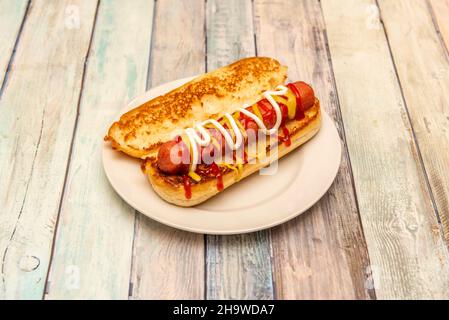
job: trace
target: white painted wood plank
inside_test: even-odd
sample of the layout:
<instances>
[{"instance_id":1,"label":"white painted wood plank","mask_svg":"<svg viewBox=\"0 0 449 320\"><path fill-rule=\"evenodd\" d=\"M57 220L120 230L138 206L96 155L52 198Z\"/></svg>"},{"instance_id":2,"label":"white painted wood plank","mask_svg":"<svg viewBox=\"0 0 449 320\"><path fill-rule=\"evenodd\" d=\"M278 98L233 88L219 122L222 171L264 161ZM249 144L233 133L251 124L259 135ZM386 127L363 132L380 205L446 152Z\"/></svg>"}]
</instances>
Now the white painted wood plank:
<instances>
[{"instance_id":1,"label":"white painted wood plank","mask_svg":"<svg viewBox=\"0 0 449 320\"><path fill-rule=\"evenodd\" d=\"M137 219L132 272L133 294L132 299L204 299L204 274L205 270L204 253L204 236L177 230L163 225L140 214ZM159 84L180 78L199 74L205 71L205 32L204 28L205 18L205 2L200 0L189 0L180 2L175 0L156 1L155 19L151 57L151 67L148 82L151 87Z\"/></svg>"},{"instance_id":2,"label":"white painted wood plank","mask_svg":"<svg viewBox=\"0 0 449 320\"><path fill-rule=\"evenodd\" d=\"M384 32L380 23L375 0L321 0L323 9L336 81L355 181L360 212L373 270L377 298L386 299L449 298L449 265L448 254L442 239L416 148ZM409 31L406 21L416 21L402 9L394 18L397 22L391 29ZM407 63L409 69L413 63L405 60L406 51L395 59L397 64ZM406 37L405 33L397 41L403 44ZM396 8L388 7L384 11L390 11Z\"/></svg>"},{"instance_id":3,"label":"white painted wood plank","mask_svg":"<svg viewBox=\"0 0 449 320\"><path fill-rule=\"evenodd\" d=\"M429 0L437 25L439 31L443 40L447 51L449 50L449 0Z\"/></svg>"},{"instance_id":4,"label":"white painted wood plank","mask_svg":"<svg viewBox=\"0 0 449 320\"><path fill-rule=\"evenodd\" d=\"M449 61L446 50L442 45L434 27L430 13L424 2L414 0L408 1L380 1L381 14L383 18L405 99L410 115L435 200L443 228L447 245L449 246L449 151L449 94Z\"/></svg>"},{"instance_id":5,"label":"white painted wood plank","mask_svg":"<svg viewBox=\"0 0 449 320\"><path fill-rule=\"evenodd\" d=\"M206 256L207 272L207 299L273 299L273 294L271 270L269 232L262 231L249 234L228 236L207 236L207 252ZM208 0L207 5L207 67L209 71L228 64L245 57L255 56L255 47L253 23L252 0L236 0L228 1Z\"/></svg>"},{"instance_id":6,"label":"white painted wood plank","mask_svg":"<svg viewBox=\"0 0 449 320\"><path fill-rule=\"evenodd\" d=\"M224 66L242 58L256 56L253 21L253 8L251 0L231 0L227 1L211 0L207 2L207 22L206 26L207 30L207 69L212 70Z\"/></svg>"},{"instance_id":7,"label":"white painted wood plank","mask_svg":"<svg viewBox=\"0 0 449 320\"><path fill-rule=\"evenodd\" d=\"M118 196L109 184L102 168L101 149L102 139L112 121L122 109L125 104L138 94L145 92L153 14L153 0L135 0L123 2L109 1L100 1L91 49L88 60L79 116L60 215L54 253L49 278L48 299L128 299L134 229L135 211Z\"/></svg>"},{"instance_id":8,"label":"white painted wood plank","mask_svg":"<svg viewBox=\"0 0 449 320\"><path fill-rule=\"evenodd\" d=\"M367 299L375 297L370 283L369 260L359 219L351 177L351 171L348 156L344 148L338 176L329 191L316 205L296 219L273 229L271 233L273 252L273 273L276 297L280 299ZM337 95L334 86L332 72L328 60L322 17L319 1L315 0L291 1L254 1L258 54L271 56L277 58L289 67L289 78L293 81L302 80L311 84L324 109L329 113L334 120L344 143L343 125L340 118Z\"/></svg>"},{"instance_id":9,"label":"white painted wood plank","mask_svg":"<svg viewBox=\"0 0 449 320\"><path fill-rule=\"evenodd\" d=\"M0 290L0 298L20 298L35 299L42 298L45 284L59 201L63 186L72 135L76 117L84 63L89 44L96 8L96 1L59 1L33 1L9 75L8 84L0 102L1 115L0 120L0 202L1 206L0 225L0 255L1 259Z\"/></svg>"},{"instance_id":10,"label":"white painted wood plank","mask_svg":"<svg viewBox=\"0 0 449 320\"><path fill-rule=\"evenodd\" d=\"M12 55L13 51L20 29L22 22L25 18L26 9L28 4L28 0L0 0L0 85L4 78L7 70L8 64Z\"/></svg>"}]
</instances>

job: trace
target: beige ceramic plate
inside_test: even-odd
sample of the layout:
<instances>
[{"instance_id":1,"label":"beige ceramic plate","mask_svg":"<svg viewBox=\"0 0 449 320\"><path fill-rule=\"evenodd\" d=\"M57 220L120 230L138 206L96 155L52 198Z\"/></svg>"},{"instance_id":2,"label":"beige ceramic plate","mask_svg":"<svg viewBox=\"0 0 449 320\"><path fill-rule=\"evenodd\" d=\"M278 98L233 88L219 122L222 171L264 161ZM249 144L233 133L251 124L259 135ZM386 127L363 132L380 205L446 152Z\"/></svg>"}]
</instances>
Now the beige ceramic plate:
<instances>
[{"instance_id":1,"label":"beige ceramic plate","mask_svg":"<svg viewBox=\"0 0 449 320\"><path fill-rule=\"evenodd\" d=\"M193 232L212 234L234 234L250 232L267 228L286 222L308 209L322 197L331 185L337 173L340 164L341 148L339 135L330 117L323 110L322 115L322 128L313 139L281 159L278 164L277 173L273 175L262 175L255 173L202 204L192 208L183 208L172 205L158 197L140 168L140 161L113 150L107 144L103 144L103 163L106 174L112 186L121 197L134 208L149 217L169 226ZM152 89L131 102L123 111L123 113L150 99L165 93L192 79L192 77L171 82Z\"/></svg>"}]
</instances>

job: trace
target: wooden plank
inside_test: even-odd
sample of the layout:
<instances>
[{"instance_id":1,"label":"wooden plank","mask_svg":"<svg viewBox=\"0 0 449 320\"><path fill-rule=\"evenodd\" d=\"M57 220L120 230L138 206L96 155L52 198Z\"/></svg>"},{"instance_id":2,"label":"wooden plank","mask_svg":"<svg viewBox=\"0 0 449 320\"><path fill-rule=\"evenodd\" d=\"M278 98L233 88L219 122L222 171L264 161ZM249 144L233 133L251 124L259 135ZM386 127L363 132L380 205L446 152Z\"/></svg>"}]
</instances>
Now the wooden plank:
<instances>
[{"instance_id":1,"label":"wooden plank","mask_svg":"<svg viewBox=\"0 0 449 320\"><path fill-rule=\"evenodd\" d=\"M449 0L429 0L437 25L438 29L445 44L446 50L449 50Z\"/></svg>"},{"instance_id":2,"label":"wooden plank","mask_svg":"<svg viewBox=\"0 0 449 320\"><path fill-rule=\"evenodd\" d=\"M273 299L273 294L271 270L269 233L264 231L249 234L228 236L207 236L207 251L206 255L207 275L207 299ZM223 1L211 0L207 2L207 67L210 71L242 58L255 55L255 49L253 25L252 4L251 0L240 1L242 0Z\"/></svg>"},{"instance_id":3,"label":"wooden plank","mask_svg":"<svg viewBox=\"0 0 449 320\"><path fill-rule=\"evenodd\" d=\"M317 298L366 299L373 298L374 294L370 282L369 259L359 219L355 196L351 180L351 171L347 151L343 149L342 161L338 176L327 194L307 212L295 219L272 230L271 234L273 251L273 269L276 297L282 299L313 299ZM289 78L294 81L301 80L311 83L321 101L322 107L331 115L337 126L344 145L344 137L343 126L340 118L337 95L334 87L332 71L328 62L322 17L319 2L315 0L291 1L254 1L258 54L277 58L289 67Z\"/></svg>"},{"instance_id":4,"label":"wooden plank","mask_svg":"<svg viewBox=\"0 0 449 320\"><path fill-rule=\"evenodd\" d=\"M133 0L119 3L115 1L100 1L91 50L89 55L77 126L60 214L54 254L50 271L48 293L46 297L50 299L128 299L134 229L135 211L116 194L107 181L102 168L101 151L102 138L111 122L122 109L125 104L138 94L145 92L153 15L153 0Z\"/></svg>"},{"instance_id":5,"label":"wooden plank","mask_svg":"<svg viewBox=\"0 0 449 320\"><path fill-rule=\"evenodd\" d=\"M12 56L14 47L20 32L20 29L26 13L29 0L20 0L16 1L6 0L0 0L0 81L3 82L7 71L8 65Z\"/></svg>"},{"instance_id":6,"label":"wooden plank","mask_svg":"<svg viewBox=\"0 0 449 320\"><path fill-rule=\"evenodd\" d=\"M408 2L400 1L396 3L384 1L379 3L386 20L385 25L390 42L392 53L395 60L404 95L415 132L421 151L443 227L445 238L449 242L449 174L448 170L449 162L449 154L439 151L447 149L449 142L449 134L447 130L449 108L447 104L449 97L448 87L449 81L449 62L445 51L431 22L431 14L423 3L414 1ZM399 9L411 14L414 21L407 21L402 17L397 21L391 21L397 17ZM446 14L444 7L438 7L442 16ZM413 49L417 52L406 52ZM402 55L400 60L397 58ZM403 41L399 41L402 37Z\"/></svg>"},{"instance_id":7,"label":"wooden plank","mask_svg":"<svg viewBox=\"0 0 449 320\"><path fill-rule=\"evenodd\" d=\"M1 208L0 223L1 227L0 240L1 273L0 278L0 298L22 298L33 299L42 298L47 273L59 202L63 186L82 80L84 62L88 48L96 10L96 1L64 1L36 1L31 4L30 10L9 76L8 84L0 102L1 115L0 120L0 198Z\"/></svg>"},{"instance_id":8,"label":"wooden plank","mask_svg":"<svg viewBox=\"0 0 449 320\"><path fill-rule=\"evenodd\" d=\"M440 235L437 221L405 108L384 32L380 23L375 0L321 0L327 28L329 44L351 160L363 227L373 268L378 274L374 276L377 298L388 299L449 298L449 286L448 254ZM394 28L411 31L406 21L416 21L411 14L399 7ZM396 63L406 63L409 69L417 61L404 61L405 51L398 56ZM395 11L390 5L401 1L393 0L384 11ZM407 37L405 33L398 40L402 45ZM389 24L384 17L384 23Z\"/></svg>"},{"instance_id":9,"label":"wooden plank","mask_svg":"<svg viewBox=\"0 0 449 320\"><path fill-rule=\"evenodd\" d=\"M390 45L403 91L404 96L432 190L443 228L445 238L449 247L449 153L441 150L449 150L449 131L447 130L449 122L449 62L446 51L442 46L434 27L428 8L422 1L379 1L380 7Z\"/></svg>"},{"instance_id":10,"label":"wooden plank","mask_svg":"<svg viewBox=\"0 0 449 320\"><path fill-rule=\"evenodd\" d=\"M138 215L136 229L132 273L133 292L132 299L204 299L204 239L203 235L181 231L165 226L142 215ZM198 0L190 0L181 2L174 0L156 1L155 17L151 58L151 67L148 81L151 86L180 78L205 72L205 37L204 28L205 18L204 1Z\"/></svg>"}]
</instances>

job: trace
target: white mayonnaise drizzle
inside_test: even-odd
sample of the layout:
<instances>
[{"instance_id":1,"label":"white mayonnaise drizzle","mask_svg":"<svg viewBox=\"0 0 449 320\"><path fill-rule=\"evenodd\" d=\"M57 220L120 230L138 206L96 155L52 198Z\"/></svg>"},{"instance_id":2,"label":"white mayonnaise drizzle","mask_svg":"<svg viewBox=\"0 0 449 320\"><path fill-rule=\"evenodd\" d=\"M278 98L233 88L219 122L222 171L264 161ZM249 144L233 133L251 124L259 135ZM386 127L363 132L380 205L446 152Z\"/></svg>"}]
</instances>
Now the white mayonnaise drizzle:
<instances>
[{"instance_id":1,"label":"white mayonnaise drizzle","mask_svg":"<svg viewBox=\"0 0 449 320\"><path fill-rule=\"evenodd\" d=\"M206 120L192 128L187 128L185 132L190 142L192 156L191 161L192 159L190 171L195 171L198 163L199 155L198 145L203 146L207 146L211 141L211 136L204 126L210 123L218 129L224 137L226 142L232 150L237 150L243 142L244 138L233 116L229 113L225 113L224 116L228 121L235 135L235 142L230 134L218 121L211 119ZM288 91L287 87L281 85L276 87L276 91L267 91L263 93L264 97L270 102L276 113L276 124L269 130L267 129L263 122L258 116L244 108L239 108L236 110L241 112L255 121L264 134L271 135L278 131L282 120L282 113L278 104L274 99L273 96L285 95Z\"/></svg>"}]
</instances>

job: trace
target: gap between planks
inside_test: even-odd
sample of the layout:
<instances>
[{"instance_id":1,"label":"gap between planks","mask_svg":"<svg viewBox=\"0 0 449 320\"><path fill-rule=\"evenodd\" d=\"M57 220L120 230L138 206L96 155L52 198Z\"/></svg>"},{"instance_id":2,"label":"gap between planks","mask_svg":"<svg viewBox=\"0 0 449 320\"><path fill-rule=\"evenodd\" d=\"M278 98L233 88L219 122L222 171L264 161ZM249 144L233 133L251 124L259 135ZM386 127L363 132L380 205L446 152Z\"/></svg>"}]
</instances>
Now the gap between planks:
<instances>
[{"instance_id":1,"label":"gap between planks","mask_svg":"<svg viewBox=\"0 0 449 320\"><path fill-rule=\"evenodd\" d=\"M0 90L0 101L1 99L4 91L7 84L8 78L9 73L15 57L16 49L20 41L24 25L25 25L30 10L31 0L28 0L22 19L16 38L13 46L9 60L6 68L5 73Z\"/></svg>"},{"instance_id":2,"label":"gap between planks","mask_svg":"<svg viewBox=\"0 0 449 320\"><path fill-rule=\"evenodd\" d=\"M449 0L426 0L427 7L432 17L432 19L436 32L440 39L442 46L446 49L446 53L449 60L449 27L448 23L449 17Z\"/></svg>"}]
</instances>

